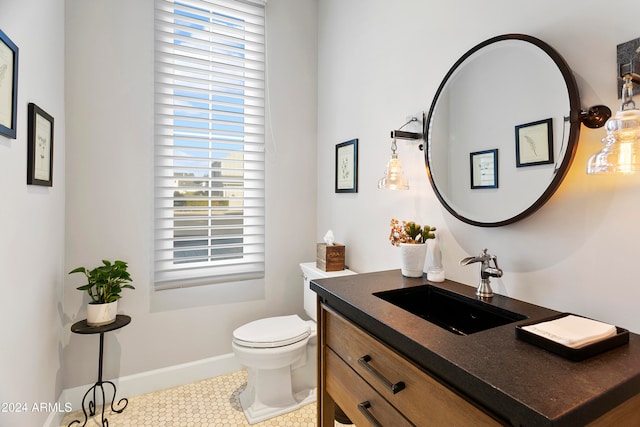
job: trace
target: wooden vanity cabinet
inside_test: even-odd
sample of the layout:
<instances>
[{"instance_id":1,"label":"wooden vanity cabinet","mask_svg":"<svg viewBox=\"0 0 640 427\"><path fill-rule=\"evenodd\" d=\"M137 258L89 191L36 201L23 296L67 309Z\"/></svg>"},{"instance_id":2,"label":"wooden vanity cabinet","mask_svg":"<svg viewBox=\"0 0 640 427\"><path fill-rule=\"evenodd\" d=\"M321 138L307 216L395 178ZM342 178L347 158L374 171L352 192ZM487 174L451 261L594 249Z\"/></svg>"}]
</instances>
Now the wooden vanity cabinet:
<instances>
[{"instance_id":1,"label":"wooden vanity cabinet","mask_svg":"<svg viewBox=\"0 0 640 427\"><path fill-rule=\"evenodd\" d=\"M325 427L334 426L334 402L358 427L371 426L440 426L444 425L459 426L499 426L504 424L446 386L378 340L322 303L319 308L320 329L319 362L319 384L318 409L319 425Z\"/></svg>"},{"instance_id":2,"label":"wooden vanity cabinet","mask_svg":"<svg viewBox=\"0 0 640 427\"><path fill-rule=\"evenodd\" d=\"M358 427L375 426L496 426L500 425L539 426L640 427L640 335L631 332L628 344L580 362L574 362L518 341L510 326L494 329L490 348L485 341L489 334L461 338L453 334L445 334L436 326L425 321L417 331L413 322L422 321L406 311L383 302L376 294L384 291L424 285L424 280L404 278L397 269L311 282L311 289L317 293L318 359L318 426L333 427L335 415L344 412ZM553 310L498 295L494 304L532 319L542 319L561 314ZM473 298L475 289L457 282L448 280L435 286ZM409 348L403 350L403 343L411 343Z\"/></svg>"}]
</instances>

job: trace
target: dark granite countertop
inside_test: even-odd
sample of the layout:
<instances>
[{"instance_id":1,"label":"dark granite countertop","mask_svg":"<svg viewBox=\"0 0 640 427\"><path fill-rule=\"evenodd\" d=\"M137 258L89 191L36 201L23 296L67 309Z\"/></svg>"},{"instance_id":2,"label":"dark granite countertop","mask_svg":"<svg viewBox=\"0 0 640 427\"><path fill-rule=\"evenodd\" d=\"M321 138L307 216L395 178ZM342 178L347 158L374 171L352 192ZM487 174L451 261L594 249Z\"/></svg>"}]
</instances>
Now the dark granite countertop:
<instances>
[{"instance_id":1,"label":"dark granite countertop","mask_svg":"<svg viewBox=\"0 0 640 427\"><path fill-rule=\"evenodd\" d=\"M488 303L528 316L529 320L506 325L464 336L456 335L375 296L375 292L418 286L427 283L475 298L475 288L448 280L441 283L427 282L426 278L406 278L397 270L313 280L310 286L327 304L355 323L464 395L500 416L508 423L518 426L576 426L586 424L640 392L640 335L630 334L629 343L579 362L573 362L516 338L514 325L555 315L559 312L499 295L494 296Z\"/></svg>"}]
</instances>

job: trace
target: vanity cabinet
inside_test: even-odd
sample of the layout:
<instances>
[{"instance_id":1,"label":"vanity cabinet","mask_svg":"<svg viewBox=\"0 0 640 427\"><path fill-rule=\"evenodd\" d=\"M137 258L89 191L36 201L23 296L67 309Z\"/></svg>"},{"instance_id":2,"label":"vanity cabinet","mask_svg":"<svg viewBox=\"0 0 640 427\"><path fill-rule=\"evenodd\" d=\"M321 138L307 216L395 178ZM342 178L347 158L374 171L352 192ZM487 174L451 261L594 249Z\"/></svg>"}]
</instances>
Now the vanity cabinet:
<instances>
[{"instance_id":1,"label":"vanity cabinet","mask_svg":"<svg viewBox=\"0 0 640 427\"><path fill-rule=\"evenodd\" d=\"M320 340L319 353L320 361L319 380L320 388L318 402L319 425L325 427L334 426L334 403L338 405L357 426L377 425L388 426L441 426L445 425L474 426L500 426L504 423L466 399L342 316L324 304L320 304Z\"/></svg>"},{"instance_id":2,"label":"vanity cabinet","mask_svg":"<svg viewBox=\"0 0 640 427\"><path fill-rule=\"evenodd\" d=\"M631 333L627 344L580 362L570 361L515 338L513 323L465 336L458 336L377 297L381 292L425 285L423 278L403 278L398 270L393 270L311 281L310 286L317 293L318 327L318 426L332 427L338 406L358 427L375 426L444 426L601 427L640 427L640 335ZM542 319L557 315L557 311L502 296L496 295L489 304L525 316L529 319ZM469 297L475 297L475 288L447 280L438 284L428 284Z\"/></svg>"}]
</instances>

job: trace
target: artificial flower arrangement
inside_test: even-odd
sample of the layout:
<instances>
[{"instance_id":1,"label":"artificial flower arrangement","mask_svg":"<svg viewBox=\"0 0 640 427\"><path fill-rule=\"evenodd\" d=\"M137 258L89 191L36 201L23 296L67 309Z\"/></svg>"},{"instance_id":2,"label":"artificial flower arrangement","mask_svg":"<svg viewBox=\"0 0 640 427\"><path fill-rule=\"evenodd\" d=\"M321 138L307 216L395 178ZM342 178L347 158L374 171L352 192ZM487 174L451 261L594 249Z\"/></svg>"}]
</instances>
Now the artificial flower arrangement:
<instances>
[{"instance_id":1,"label":"artificial flower arrangement","mask_svg":"<svg viewBox=\"0 0 640 427\"><path fill-rule=\"evenodd\" d=\"M391 229L389 239L392 245L398 246L402 243L416 244L419 243L426 243L428 239L434 239L436 234L432 233L437 229L435 227L431 227L427 225L421 226L412 221L402 221L401 224L399 220L392 218L390 223Z\"/></svg>"}]
</instances>

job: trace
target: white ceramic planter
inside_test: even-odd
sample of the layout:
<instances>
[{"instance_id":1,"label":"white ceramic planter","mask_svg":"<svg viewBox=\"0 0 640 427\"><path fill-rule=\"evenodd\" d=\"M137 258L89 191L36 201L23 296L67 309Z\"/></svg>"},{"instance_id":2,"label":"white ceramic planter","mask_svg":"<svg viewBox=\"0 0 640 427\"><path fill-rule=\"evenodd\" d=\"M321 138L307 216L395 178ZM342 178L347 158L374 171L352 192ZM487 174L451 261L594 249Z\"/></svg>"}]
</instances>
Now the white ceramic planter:
<instances>
[{"instance_id":1,"label":"white ceramic planter","mask_svg":"<svg viewBox=\"0 0 640 427\"><path fill-rule=\"evenodd\" d=\"M116 318L117 310L117 301L115 301L110 303L100 304L89 303L87 306L87 324L90 326L101 326L109 324L114 322Z\"/></svg>"},{"instance_id":2,"label":"white ceramic planter","mask_svg":"<svg viewBox=\"0 0 640 427\"><path fill-rule=\"evenodd\" d=\"M427 250L427 244L422 243L416 244L401 243L399 247L401 252L401 271L403 276L408 277L422 277L424 267Z\"/></svg>"}]
</instances>

